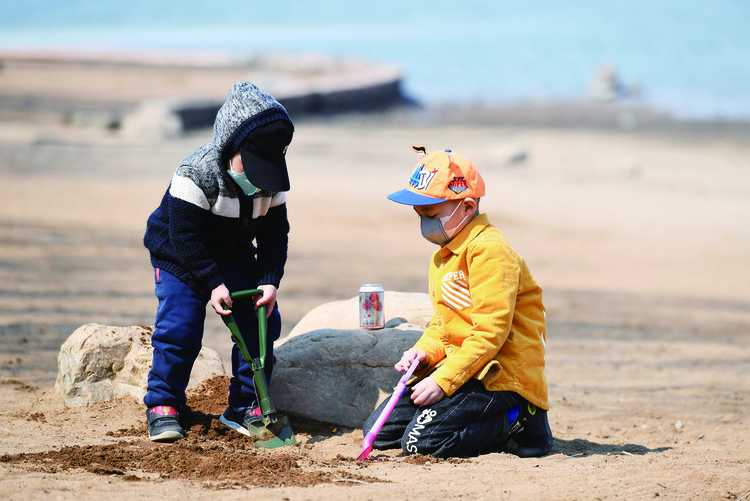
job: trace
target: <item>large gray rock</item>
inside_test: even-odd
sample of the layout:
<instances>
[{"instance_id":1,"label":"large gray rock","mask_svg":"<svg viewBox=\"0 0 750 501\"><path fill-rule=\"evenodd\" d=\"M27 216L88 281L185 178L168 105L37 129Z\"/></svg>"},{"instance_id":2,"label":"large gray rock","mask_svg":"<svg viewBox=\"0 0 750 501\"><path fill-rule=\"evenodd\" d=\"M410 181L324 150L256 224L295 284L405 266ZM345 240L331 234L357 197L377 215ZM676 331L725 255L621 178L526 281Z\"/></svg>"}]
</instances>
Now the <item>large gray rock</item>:
<instances>
[{"instance_id":1,"label":"large gray rock","mask_svg":"<svg viewBox=\"0 0 750 501\"><path fill-rule=\"evenodd\" d=\"M87 324L78 328L62 345L58 358L58 375L55 387L61 394L66 406L77 407L130 395L140 399L145 395L148 373L151 367L153 349L150 342L153 328L143 326L115 327L96 324ZM213 376L227 374L222 361L216 351L203 347L195 363L188 388L192 388Z\"/></svg>"},{"instance_id":2,"label":"large gray rock","mask_svg":"<svg viewBox=\"0 0 750 501\"><path fill-rule=\"evenodd\" d=\"M393 328L372 331L356 329L321 329L296 336L275 349L276 363L271 388L274 404L279 411L308 417L317 420L353 427L360 427L381 401L389 396L401 376L393 367L407 349L413 346L422 334L422 330L406 330Z\"/></svg>"},{"instance_id":3,"label":"large gray rock","mask_svg":"<svg viewBox=\"0 0 750 501\"><path fill-rule=\"evenodd\" d=\"M319 329L359 329L359 300L356 296L347 300L329 302L317 307L304 316L295 326L290 333L281 343L285 342L289 339ZM431 318L433 310L429 295L425 293L410 293L391 291L385 291L384 304L384 313L386 322L395 318L401 318L403 323L399 328L407 330L424 330Z\"/></svg>"}]
</instances>

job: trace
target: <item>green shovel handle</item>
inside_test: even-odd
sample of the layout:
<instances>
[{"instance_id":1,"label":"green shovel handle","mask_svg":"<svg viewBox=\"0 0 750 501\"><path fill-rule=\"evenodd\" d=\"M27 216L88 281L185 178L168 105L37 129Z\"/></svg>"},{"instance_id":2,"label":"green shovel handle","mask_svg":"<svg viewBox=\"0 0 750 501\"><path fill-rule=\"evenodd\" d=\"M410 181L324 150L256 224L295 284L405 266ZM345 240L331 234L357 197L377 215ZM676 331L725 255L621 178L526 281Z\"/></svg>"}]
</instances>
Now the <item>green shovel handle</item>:
<instances>
[{"instance_id":1,"label":"green shovel handle","mask_svg":"<svg viewBox=\"0 0 750 501\"><path fill-rule=\"evenodd\" d=\"M231 313L222 318L229 329L244 359L254 370L263 368L267 349L266 344L267 322L266 309L266 305L260 305L258 309L259 335L259 356L257 360L260 362L259 367L255 367L255 361L251 357L234 318ZM229 294L233 301L241 300L264 294L263 291L259 289L250 289ZM229 310L228 306L224 304L224 309Z\"/></svg>"},{"instance_id":2,"label":"green shovel handle","mask_svg":"<svg viewBox=\"0 0 750 501\"><path fill-rule=\"evenodd\" d=\"M264 369L267 343L267 325L266 306L261 304L258 308L259 342L259 358L252 358L232 314L222 316L223 321L227 325L238 348L244 359L253 371L256 396L262 412L264 422L266 426L277 421L276 411L270 396ZM250 289L229 294L233 301L251 298L264 292L259 289ZM228 306L224 304L224 309L229 310Z\"/></svg>"}]
</instances>

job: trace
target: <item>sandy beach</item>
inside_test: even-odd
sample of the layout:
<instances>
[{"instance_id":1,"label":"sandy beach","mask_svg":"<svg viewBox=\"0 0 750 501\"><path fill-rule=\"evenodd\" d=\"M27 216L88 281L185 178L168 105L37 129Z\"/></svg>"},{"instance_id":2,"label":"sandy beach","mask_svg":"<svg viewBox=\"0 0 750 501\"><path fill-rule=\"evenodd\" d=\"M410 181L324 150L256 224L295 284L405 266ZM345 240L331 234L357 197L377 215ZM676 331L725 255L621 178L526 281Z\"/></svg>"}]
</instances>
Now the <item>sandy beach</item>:
<instances>
[{"instance_id":1,"label":"sandy beach","mask_svg":"<svg viewBox=\"0 0 750 501\"><path fill-rule=\"evenodd\" d=\"M179 160L212 137L206 129L170 138L125 136L112 129L70 125L36 112L29 118L16 111L0 114L0 442L0 489L6 499L144 499L156 497L191 499L244 495L259 499L506 499L747 499L750 492L750 347L750 138L738 127L667 128L508 125L484 112L481 121L449 120L439 113L398 109L383 113L295 117L296 133L287 156L292 186L287 203L292 227L289 261L278 297L286 335L308 311L326 302L352 298L363 283L376 282L393 291L426 292L428 259L433 247L418 234L418 221L410 209L386 201L385 195L404 186L416 160L409 145L454 149L474 160L489 187L480 207L508 237L543 288L548 317L547 377L550 384L550 422L556 441L551 456L524 460L502 452L452 461L402 456L398 451L374 452L371 461L357 461L363 431L291 417L300 446L256 452L242 439L223 433L215 419L223 408L222 379L190 398L193 425L188 440L169 446L147 441L143 404L129 398L78 409L65 408L54 388L60 344L81 324L151 325L156 305L148 255L141 242L147 216L157 205ZM231 347L224 325L209 314L204 342L227 360Z\"/></svg>"}]
</instances>

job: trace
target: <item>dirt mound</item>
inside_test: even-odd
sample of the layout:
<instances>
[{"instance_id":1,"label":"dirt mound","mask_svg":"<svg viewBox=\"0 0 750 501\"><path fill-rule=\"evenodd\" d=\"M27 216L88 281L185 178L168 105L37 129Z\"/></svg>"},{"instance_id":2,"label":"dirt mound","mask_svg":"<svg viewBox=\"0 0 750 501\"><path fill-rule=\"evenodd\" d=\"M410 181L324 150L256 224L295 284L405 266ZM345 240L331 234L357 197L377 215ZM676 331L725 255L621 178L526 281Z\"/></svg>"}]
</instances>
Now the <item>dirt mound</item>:
<instances>
[{"instance_id":1,"label":"dirt mound","mask_svg":"<svg viewBox=\"0 0 750 501\"><path fill-rule=\"evenodd\" d=\"M134 481L161 479L176 479L197 482L208 488L297 486L302 487L339 481L380 482L376 478L353 474L336 468L337 464L358 461L339 455L333 463L320 468L308 456L307 451L313 446L300 444L272 450L255 449L252 439L229 429L217 420L226 405L229 377L218 376L205 382L198 388L188 394L188 407L181 412L182 424L188 432L187 438L172 444L158 444L148 440L146 426L123 428L106 434L123 440L114 444L100 445L64 446L57 450L34 453L24 453L0 456L0 462L8 464L27 464L30 469L50 473L77 470L103 475L116 475L125 480ZM306 439L330 437L339 431L337 426L292 416L290 421L297 435ZM46 415L40 411L29 415L28 420L46 422ZM120 402L118 406L132 406L132 403Z\"/></svg>"}]
</instances>

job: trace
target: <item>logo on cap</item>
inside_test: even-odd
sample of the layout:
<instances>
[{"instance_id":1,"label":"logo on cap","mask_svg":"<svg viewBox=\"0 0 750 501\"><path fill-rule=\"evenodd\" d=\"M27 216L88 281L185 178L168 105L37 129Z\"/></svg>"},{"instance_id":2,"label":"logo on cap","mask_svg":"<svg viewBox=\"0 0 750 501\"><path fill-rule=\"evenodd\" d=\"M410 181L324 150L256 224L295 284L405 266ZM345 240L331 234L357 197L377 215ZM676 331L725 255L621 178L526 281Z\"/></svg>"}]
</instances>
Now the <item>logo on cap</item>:
<instances>
[{"instance_id":1,"label":"logo on cap","mask_svg":"<svg viewBox=\"0 0 750 501\"><path fill-rule=\"evenodd\" d=\"M457 176L452 179L448 185L448 188L453 192L457 194L461 193L467 189L468 187L465 177L461 176Z\"/></svg>"},{"instance_id":2,"label":"logo on cap","mask_svg":"<svg viewBox=\"0 0 750 501\"><path fill-rule=\"evenodd\" d=\"M428 171L424 170L425 164L421 164L416 168L411 177L408 184L418 190L422 190L426 189L429 184L432 180L437 172L437 169L433 169L432 171Z\"/></svg>"}]
</instances>

